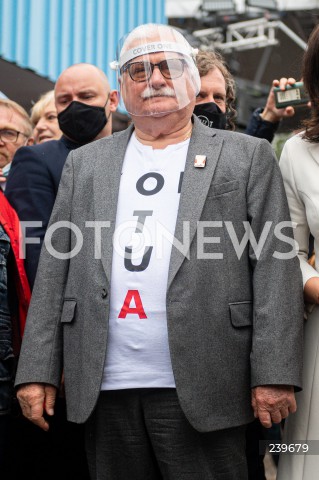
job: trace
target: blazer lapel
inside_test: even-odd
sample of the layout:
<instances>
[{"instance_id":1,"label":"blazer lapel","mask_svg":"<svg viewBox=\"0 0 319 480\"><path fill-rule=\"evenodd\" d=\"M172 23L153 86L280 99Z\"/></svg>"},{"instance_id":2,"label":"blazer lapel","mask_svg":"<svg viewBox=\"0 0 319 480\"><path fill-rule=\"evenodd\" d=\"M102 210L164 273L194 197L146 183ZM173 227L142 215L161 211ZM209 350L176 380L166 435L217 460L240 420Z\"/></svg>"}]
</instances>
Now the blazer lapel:
<instances>
[{"instance_id":1,"label":"blazer lapel","mask_svg":"<svg viewBox=\"0 0 319 480\"><path fill-rule=\"evenodd\" d=\"M110 221L110 226L101 230L101 260L108 281L110 284L113 243L113 237L115 226L119 187L124 158L128 143L134 127L130 128L111 137L111 144L107 144L107 149L104 149L102 144L99 152L99 156L94 174L94 208L95 220L103 222Z\"/></svg>"},{"instance_id":2,"label":"blazer lapel","mask_svg":"<svg viewBox=\"0 0 319 480\"><path fill-rule=\"evenodd\" d=\"M177 272L188 253L191 244L197 229L197 222L199 221L218 160L222 144L222 140L216 137L216 133L213 130L207 134L208 129L201 129L202 126L197 118L194 118L194 127L188 151L183 179L179 208L174 237L178 242L185 243L186 237L183 239L184 222L186 222L186 232L189 225L189 236L187 253L181 251L173 245L172 250L168 278L167 290L168 290ZM194 167L195 155L206 155L206 165L202 168Z\"/></svg>"}]
</instances>

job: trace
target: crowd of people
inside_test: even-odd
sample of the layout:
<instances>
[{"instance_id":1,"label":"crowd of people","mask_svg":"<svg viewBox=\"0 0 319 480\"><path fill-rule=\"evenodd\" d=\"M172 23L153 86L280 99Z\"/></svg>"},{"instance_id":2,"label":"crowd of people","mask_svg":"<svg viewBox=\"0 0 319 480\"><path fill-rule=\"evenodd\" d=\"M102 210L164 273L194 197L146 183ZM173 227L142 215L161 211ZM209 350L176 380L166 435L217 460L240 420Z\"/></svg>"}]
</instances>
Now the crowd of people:
<instances>
[{"instance_id":1,"label":"crowd of people","mask_svg":"<svg viewBox=\"0 0 319 480\"><path fill-rule=\"evenodd\" d=\"M270 145L282 119L294 115L294 107L276 108L273 87L283 90L297 81L292 77L273 81L265 107L253 112L245 133L236 133L236 85L224 58L216 52L195 50L180 32L167 25L140 25L121 41L113 68L117 70L120 91L112 90L104 71L86 63L71 65L60 74L53 91L43 93L28 113L13 100L0 98L0 469L5 479L32 478L92 480L265 480L264 457L267 440L274 439L278 445L307 445L319 435L316 401L319 390L315 361L318 342L319 264L310 265L312 238L316 255L318 233L317 188L319 126L319 26L313 30L303 61L302 77L311 101L311 118L305 122L304 130L288 139L279 160ZM318 455L280 454L277 480L314 480L318 467ZM112 125L119 104L119 94L129 115L120 129Z\"/></svg>"}]
</instances>

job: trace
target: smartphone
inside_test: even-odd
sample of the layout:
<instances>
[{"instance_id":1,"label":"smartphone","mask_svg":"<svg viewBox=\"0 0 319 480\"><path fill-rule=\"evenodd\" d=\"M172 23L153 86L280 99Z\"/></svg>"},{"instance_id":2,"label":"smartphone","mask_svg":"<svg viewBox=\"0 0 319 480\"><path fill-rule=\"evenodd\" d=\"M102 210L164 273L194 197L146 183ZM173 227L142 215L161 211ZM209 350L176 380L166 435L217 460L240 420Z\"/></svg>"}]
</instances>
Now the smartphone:
<instances>
[{"instance_id":1,"label":"smartphone","mask_svg":"<svg viewBox=\"0 0 319 480\"><path fill-rule=\"evenodd\" d=\"M288 106L305 105L310 101L308 96L305 91L303 82L297 82L292 85L288 85L284 91L277 87L274 88L275 100L277 108L284 108Z\"/></svg>"}]
</instances>

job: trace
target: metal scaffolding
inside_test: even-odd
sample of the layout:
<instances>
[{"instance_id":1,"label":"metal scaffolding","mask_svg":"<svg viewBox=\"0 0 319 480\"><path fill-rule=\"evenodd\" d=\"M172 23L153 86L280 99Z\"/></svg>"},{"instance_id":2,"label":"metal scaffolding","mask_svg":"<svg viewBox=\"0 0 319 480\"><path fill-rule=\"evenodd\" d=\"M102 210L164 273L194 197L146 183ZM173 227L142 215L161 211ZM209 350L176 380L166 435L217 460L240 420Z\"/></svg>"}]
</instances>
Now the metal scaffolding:
<instances>
[{"instance_id":1,"label":"metal scaffolding","mask_svg":"<svg viewBox=\"0 0 319 480\"><path fill-rule=\"evenodd\" d=\"M277 20L273 21L269 21L265 18L258 18L260 19L249 20L228 25L225 31L220 27L197 30L191 33L202 42L201 49L217 49L227 53L237 49L237 51L268 47L279 44L276 35L276 30L280 30L284 33L301 48L305 50L307 45L297 34L281 21Z\"/></svg>"}]
</instances>

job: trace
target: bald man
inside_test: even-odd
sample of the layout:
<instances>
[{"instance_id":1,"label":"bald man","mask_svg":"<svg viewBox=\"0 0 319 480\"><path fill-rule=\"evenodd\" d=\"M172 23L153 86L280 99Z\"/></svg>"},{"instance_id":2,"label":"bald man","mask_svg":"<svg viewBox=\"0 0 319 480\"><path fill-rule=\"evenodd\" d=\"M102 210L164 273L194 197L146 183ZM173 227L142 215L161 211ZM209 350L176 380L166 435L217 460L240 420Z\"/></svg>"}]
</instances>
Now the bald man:
<instances>
[{"instance_id":1,"label":"bald man","mask_svg":"<svg viewBox=\"0 0 319 480\"><path fill-rule=\"evenodd\" d=\"M76 64L64 70L56 82L55 91L55 98L59 124L63 134L60 140L54 140L29 147L23 147L15 154L6 188L6 195L16 210L22 222L37 222L26 229L26 257L25 262L27 275L32 289L36 275L41 247L57 193L63 167L69 152L83 145L111 134L112 130L112 113L116 110L118 101L117 92L110 89L107 77L101 70L91 64ZM64 397L58 399L55 417L51 420L51 432L47 435L22 421L21 412L13 418L15 425L13 439L11 469L7 478L25 478L53 480L88 480L89 478L84 449L83 427L66 421Z\"/></svg>"},{"instance_id":2,"label":"bald man","mask_svg":"<svg viewBox=\"0 0 319 480\"><path fill-rule=\"evenodd\" d=\"M14 158L6 189L6 196L18 213L20 220L27 222L39 222L35 225L26 228L26 257L25 262L28 279L32 289L34 284L42 244L57 192L62 170L67 156L70 151L94 140L110 135L112 131L112 113L116 110L118 102L117 91L111 90L106 75L98 68L90 64L82 64L73 65L62 72L56 83L55 90L55 99L59 124L63 134L60 140L47 142L30 147L19 149Z\"/></svg>"}]
</instances>

